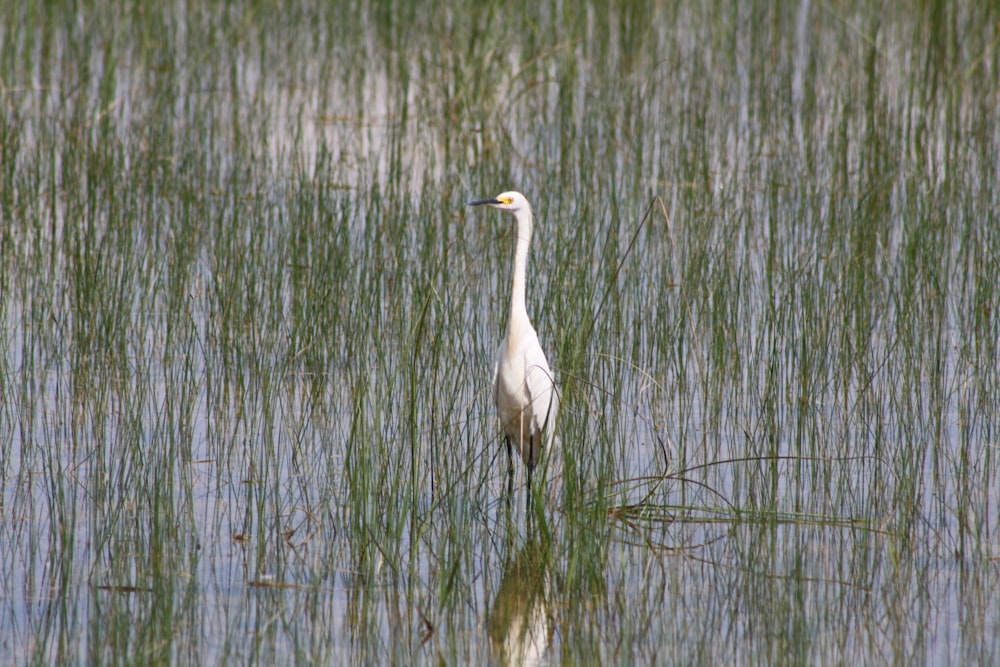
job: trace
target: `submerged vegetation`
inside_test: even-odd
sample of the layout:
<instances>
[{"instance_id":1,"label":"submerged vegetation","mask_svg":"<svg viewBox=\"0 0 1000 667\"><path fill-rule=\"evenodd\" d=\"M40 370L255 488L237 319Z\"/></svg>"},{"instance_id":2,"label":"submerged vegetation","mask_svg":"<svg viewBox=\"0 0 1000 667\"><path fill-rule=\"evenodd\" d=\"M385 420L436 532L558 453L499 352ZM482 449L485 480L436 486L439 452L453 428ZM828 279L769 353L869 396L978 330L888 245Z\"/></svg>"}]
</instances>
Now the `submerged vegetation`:
<instances>
[{"instance_id":1,"label":"submerged vegetation","mask_svg":"<svg viewBox=\"0 0 1000 667\"><path fill-rule=\"evenodd\" d=\"M522 662L843 664L996 663L1000 658L1000 363L1000 10L990 3L930 1L900 8L861 2L808 3L488 3L462 10L427 3L166 3L0 4L0 647L10 663ZM469 214L465 200L510 189L524 191L537 213L527 304L562 390L558 449L530 516L508 509L502 438L489 387L491 358L504 329L513 231L507 219Z\"/></svg>"}]
</instances>

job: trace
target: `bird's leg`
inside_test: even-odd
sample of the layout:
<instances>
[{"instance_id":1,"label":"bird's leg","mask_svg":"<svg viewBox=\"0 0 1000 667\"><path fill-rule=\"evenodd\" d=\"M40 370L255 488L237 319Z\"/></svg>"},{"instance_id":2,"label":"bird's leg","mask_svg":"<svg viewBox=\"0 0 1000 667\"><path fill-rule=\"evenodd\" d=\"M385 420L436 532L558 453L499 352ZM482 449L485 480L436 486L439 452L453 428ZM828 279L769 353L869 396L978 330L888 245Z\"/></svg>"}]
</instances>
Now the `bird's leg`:
<instances>
[{"instance_id":1,"label":"bird's leg","mask_svg":"<svg viewBox=\"0 0 1000 667\"><path fill-rule=\"evenodd\" d=\"M507 504L509 510L513 495L514 481L514 464L512 446L509 436L505 436L505 441L508 458L508 485Z\"/></svg>"},{"instance_id":2,"label":"bird's leg","mask_svg":"<svg viewBox=\"0 0 1000 667\"><path fill-rule=\"evenodd\" d=\"M531 507L532 489L532 469L529 465L527 476L527 483L526 506L526 511L528 512L529 520L530 520Z\"/></svg>"}]
</instances>

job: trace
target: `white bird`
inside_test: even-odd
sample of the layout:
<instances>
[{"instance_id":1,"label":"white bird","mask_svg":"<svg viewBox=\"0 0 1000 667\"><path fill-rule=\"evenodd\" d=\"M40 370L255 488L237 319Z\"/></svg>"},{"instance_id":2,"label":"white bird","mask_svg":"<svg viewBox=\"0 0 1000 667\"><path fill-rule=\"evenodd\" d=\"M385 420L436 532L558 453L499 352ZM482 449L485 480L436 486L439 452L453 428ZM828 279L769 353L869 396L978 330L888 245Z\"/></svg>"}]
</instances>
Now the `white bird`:
<instances>
[{"instance_id":1,"label":"white bird","mask_svg":"<svg viewBox=\"0 0 1000 667\"><path fill-rule=\"evenodd\" d=\"M506 335L496 353L493 379L494 399L505 437L509 462L510 488L513 483L513 461L512 446L516 448L527 467L528 501L530 506L532 473L545 449L550 448L553 442L555 418L558 407L558 396L550 367L528 315L526 307L526 274L528 253L533 231L533 214L528 201L522 193L511 191L499 194L493 199L470 201L467 206L486 205L512 214L515 218L517 235L509 316Z\"/></svg>"}]
</instances>

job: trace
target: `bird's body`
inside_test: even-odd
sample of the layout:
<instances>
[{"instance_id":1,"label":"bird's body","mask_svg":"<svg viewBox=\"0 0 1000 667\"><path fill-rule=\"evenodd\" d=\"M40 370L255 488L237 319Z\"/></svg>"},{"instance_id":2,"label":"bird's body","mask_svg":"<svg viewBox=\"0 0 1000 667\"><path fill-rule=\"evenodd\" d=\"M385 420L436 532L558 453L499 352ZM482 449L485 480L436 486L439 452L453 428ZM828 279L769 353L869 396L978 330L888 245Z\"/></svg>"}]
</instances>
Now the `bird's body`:
<instances>
[{"instance_id":1,"label":"bird's body","mask_svg":"<svg viewBox=\"0 0 1000 667\"><path fill-rule=\"evenodd\" d=\"M535 332L530 326L520 335L512 340L509 333L496 352L493 384L495 404L506 438L515 447L530 471L537 465L543 449L546 426L549 417L553 391L552 374Z\"/></svg>"},{"instance_id":2,"label":"bird's body","mask_svg":"<svg viewBox=\"0 0 1000 667\"><path fill-rule=\"evenodd\" d=\"M472 201L469 205L486 205L514 214L517 236L510 307L506 334L496 353L493 379L494 399L507 444L508 452L512 460L511 449L516 449L527 466L529 495L531 488L531 475L545 449L550 447L553 439L555 414L558 406L558 398L551 369L527 313L525 296L527 260L533 229L533 218L530 206L525 197L518 192L505 192L490 200Z\"/></svg>"}]
</instances>

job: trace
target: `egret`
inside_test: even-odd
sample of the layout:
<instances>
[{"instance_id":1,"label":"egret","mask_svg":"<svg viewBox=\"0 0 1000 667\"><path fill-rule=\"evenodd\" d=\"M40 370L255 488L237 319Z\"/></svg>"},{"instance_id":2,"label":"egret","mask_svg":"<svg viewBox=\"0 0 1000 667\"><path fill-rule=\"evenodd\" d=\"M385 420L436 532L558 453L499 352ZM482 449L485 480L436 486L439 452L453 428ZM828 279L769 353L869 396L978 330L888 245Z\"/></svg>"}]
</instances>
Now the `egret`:
<instances>
[{"instance_id":1,"label":"egret","mask_svg":"<svg viewBox=\"0 0 1000 667\"><path fill-rule=\"evenodd\" d=\"M530 507L532 474L543 453L553 443L555 418L558 407L558 396L551 370L526 309L526 277L528 253L533 231L533 214L529 203L522 193L510 191L499 194L495 198L468 202L468 206L484 205L512 214L516 223L516 242L510 307L505 338L496 352L493 379L494 400L504 433L509 465L509 491L512 491L514 468L512 448L516 447L527 468L527 502Z\"/></svg>"}]
</instances>

